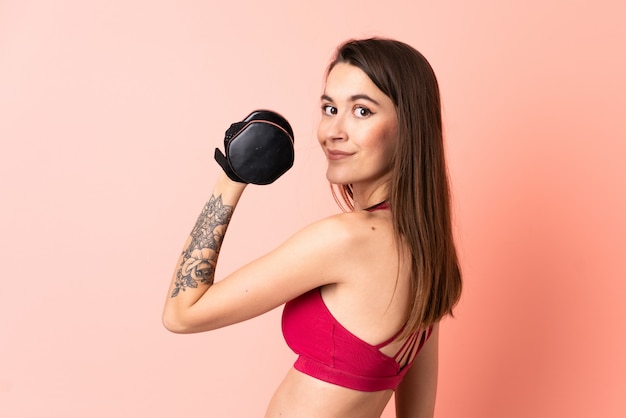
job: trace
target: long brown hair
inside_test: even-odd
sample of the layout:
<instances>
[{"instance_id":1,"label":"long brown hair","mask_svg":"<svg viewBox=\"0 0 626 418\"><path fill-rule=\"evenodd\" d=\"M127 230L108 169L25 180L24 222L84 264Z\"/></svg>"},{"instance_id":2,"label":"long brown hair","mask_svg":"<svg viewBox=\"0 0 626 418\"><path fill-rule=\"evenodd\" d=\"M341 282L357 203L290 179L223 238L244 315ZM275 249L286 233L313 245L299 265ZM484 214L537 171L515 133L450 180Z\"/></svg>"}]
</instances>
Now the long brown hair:
<instances>
[{"instance_id":1,"label":"long brown hair","mask_svg":"<svg viewBox=\"0 0 626 418\"><path fill-rule=\"evenodd\" d=\"M335 56L328 68L327 75L337 63L347 63L363 70L377 87L395 103L399 129L398 148L395 152L389 189L389 201L394 231L397 239L402 238L410 250L412 265L411 290L413 295L408 322L404 334L433 324L452 311L460 297L462 286L460 270L452 233L449 183L444 151L440 94L437 80L432 68L424 56L412 47L396 40L373 38L347 41L337 49ZM342 185L334 195L339 204L353 209L351 185Z\"/></svg>"}]
</instances>

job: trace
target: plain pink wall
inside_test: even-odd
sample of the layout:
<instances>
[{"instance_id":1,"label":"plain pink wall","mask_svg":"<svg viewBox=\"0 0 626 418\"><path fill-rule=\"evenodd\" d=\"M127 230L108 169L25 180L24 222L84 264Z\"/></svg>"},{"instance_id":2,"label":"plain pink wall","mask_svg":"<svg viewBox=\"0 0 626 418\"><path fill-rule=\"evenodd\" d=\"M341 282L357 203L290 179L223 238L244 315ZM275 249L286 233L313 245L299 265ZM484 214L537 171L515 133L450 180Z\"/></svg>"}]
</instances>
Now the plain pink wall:
<instances>
[{"instance_id":1,"label":"plain pink wall","mask_svg":"<svg viewBox=\"0 0 626 418\"><path fill-rule=\"evenodd\" d=\"M296 132L297 160L294 169L272 186L251 188L243 198L226 241L218 275L222 275L275 246L303 224L336 211L323 176L324 162L314 139L323 70L335 46L346 38L376 35L396 37L417 47L428 57L439 76L442 89L459 248L465 275L465 292L455 319L445 321L442 330L441 367L437 418L622 417L626 415L625 307L626 283L626 174L622 160L626 157L626 33L623 23L626 7L619 1L342 1L295 2L289 1L54 1L5 0L0 2L0 262L2 278L0 313L0 416L12 418L60 417L261 417L271 394L294 359L280 335L279 310L230 328L193 336L170 335L160 325L160 313L167 284L183 242L208 194L218 169L211 156L228 124L258 107L270 107L287 115Z\"/></svg>"}]
</instances>

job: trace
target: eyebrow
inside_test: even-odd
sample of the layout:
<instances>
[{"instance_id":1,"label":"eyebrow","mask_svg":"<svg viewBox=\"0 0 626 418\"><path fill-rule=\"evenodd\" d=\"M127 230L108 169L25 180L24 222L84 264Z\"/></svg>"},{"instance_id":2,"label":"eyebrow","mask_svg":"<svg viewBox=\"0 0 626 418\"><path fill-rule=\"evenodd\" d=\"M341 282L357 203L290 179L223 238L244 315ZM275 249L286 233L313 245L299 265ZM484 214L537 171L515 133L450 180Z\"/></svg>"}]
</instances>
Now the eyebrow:
<instances>
[{"instance_id":1,"label":"eyebrow","mask_svg":"<svg viewBox=\"0 0 626 418\"><path fill-rule=\"evenodd\" d=\"M350 96L350 101L354 101L361 100L361 99L369 101L376 105L380 105L379 102L369 96L365 94L358 94ZM325 94L321 95L321 100L325 100L330 102L334 102L334 100L329 96Z\"/></svg>"}]
</instances>

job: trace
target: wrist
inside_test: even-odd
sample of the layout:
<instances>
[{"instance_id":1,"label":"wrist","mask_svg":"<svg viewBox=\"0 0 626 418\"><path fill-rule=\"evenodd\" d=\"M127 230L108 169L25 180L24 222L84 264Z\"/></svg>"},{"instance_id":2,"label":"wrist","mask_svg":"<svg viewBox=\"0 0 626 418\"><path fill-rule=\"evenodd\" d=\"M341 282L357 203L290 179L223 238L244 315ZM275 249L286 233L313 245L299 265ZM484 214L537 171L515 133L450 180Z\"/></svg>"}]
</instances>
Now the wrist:
<instances>
[{"instance_id":1,"label":"wrist","mask_svg":"<svg viewBox=\"0 0 626 418\"><path fill-rule=\"evenodd\" d=\"M217 181L218 185L236 191L243 192L247 185L247 183L238 182L230 178L224 171L220 170Z\"/></svg>"}]
</instances>

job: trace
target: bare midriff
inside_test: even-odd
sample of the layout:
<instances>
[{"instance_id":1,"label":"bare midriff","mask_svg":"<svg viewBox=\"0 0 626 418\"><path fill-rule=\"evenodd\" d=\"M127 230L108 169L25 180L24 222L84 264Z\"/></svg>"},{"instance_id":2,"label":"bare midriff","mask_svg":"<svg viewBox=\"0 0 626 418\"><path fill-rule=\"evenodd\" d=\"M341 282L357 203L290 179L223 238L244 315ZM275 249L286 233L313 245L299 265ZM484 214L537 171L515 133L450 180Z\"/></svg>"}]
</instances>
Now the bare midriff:
<instances>
[{"instance_id":1,"label":"bare midriff","mask_svg":"<svg viewBox=\"0 0 626 418\"><path fill-rule=\"evenodd\" d=\"M285 417L320 418L344 418L348 416L352 418L379 418L390 399L393 391L389 390L374 392L364 392L346 388L322 381L304 374L291 368L273 396L268 407L265 418Z\"/></svg>"}]
</instances>

